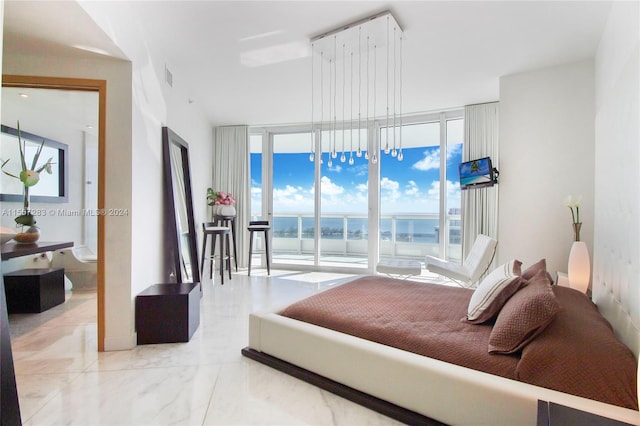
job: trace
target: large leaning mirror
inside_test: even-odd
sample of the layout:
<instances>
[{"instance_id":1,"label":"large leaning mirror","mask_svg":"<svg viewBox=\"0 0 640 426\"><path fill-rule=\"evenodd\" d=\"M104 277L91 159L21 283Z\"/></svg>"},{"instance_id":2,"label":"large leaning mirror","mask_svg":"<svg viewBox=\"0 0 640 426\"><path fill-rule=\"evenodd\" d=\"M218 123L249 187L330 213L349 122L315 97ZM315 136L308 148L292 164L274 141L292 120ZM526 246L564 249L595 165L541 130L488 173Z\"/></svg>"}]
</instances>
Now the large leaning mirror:
<instances>
[{"instance_id":1,"label":"large leaning mirror","mask_svg":"<svg viewBox=\"0 0 640 426\"><path fill-rule=\"evenodd\" d=\"M184 283L191 282L200 283L197 251L196 232L194 220L188 149L188 144L180 137L167 127L163 127L162 131L165 186L165 219L168 232L167 239L166 254L167 276L168 282Z\"/></svg>"}]
</instances>

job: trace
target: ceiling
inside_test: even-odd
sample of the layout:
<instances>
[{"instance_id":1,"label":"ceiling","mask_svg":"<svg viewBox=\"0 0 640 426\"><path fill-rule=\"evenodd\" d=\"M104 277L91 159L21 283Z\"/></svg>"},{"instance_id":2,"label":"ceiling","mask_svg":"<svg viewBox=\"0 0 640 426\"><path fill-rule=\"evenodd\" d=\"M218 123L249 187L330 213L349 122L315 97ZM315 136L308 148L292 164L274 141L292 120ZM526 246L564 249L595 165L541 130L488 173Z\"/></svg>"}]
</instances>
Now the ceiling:
<instances>
[{"instance_id":1,"label":"ceiling","mask_svg":"<svg viewBox=\"0 0 640 426\"><path fill-rule=\"evenodd\" d=\"M130 33L158 64L164 62L173 74L174 86L180 85L193 103L201 108L213 125L242 124L258 125L308 122L311 114L310 37L385 10L391 11L405 31L403 50L403 112L417 113L452 108L499 99L499 77L515 73L593 58L610 9L610 2L578 1L505 1L501 2L407 1L376 2L372 1L255 1L116 1L112 2L90 2L84 6L93 15L129 23L135 30ZM57 51L62 55L96 55L96 50L119 59L126 56L75 2L49 2L5 1L4 50ZM246 61L249 56L267 52L271 55L260 63Z\"/></svg>"}]
</instances>

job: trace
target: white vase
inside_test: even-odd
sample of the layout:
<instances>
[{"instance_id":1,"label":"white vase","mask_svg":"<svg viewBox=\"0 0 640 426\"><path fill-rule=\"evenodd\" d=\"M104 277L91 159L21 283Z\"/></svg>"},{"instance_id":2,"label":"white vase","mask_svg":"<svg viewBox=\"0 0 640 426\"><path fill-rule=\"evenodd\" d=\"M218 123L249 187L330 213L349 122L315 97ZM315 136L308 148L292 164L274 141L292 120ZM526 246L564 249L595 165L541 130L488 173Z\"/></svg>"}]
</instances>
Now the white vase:
<instances>
[{"instance_id":1,"label":"white vase","mask_svg":"<svg viewBox=\"0 0 640 426\"><path fill-rule=\"evenodd\" d=\"M569 256L568 269L568 279L571 287L586 294L589 286L591 269L589 255L586 243L581 241L575 241L572 245Z\"/></svg>"},{"instance_id":2,"label":"white vase","mask_svg":"<svg viewBox=\"0 0 640 426\"><path fill-rule=\"evenodd\" d=\"M236 216L236 210L234 206L232 205L216 205L212 206L212 212L213 216Z\"/></svg>"}]
</instances>

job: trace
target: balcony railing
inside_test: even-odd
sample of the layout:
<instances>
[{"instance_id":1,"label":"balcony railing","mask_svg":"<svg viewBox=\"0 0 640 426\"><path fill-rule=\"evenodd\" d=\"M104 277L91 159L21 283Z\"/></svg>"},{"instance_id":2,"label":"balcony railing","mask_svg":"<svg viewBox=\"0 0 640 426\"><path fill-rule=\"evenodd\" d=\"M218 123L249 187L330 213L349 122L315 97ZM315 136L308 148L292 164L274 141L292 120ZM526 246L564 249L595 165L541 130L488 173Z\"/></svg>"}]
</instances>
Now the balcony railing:
<instances>
[{"instance_id":1,"label":"balcony railing","mask_svg":"<svg viewBox=\"0 0 640 426\"><path fill-rule=\"evenodd\" d=\"M439 218L437 214L429 215L415 215L396 214L380 216L380 256L424 260L425 255L440 256L440 240L444 234L439 228ZM366 215L352 214L323 214L321 218L320 239L320 257L343 257L345 263L349 263L349 259L356 261L366 259L368 255L368 219ZM277 213L273 217L272 236L273 242L272 247L274 262L292 256L311 258L314 254L315 223L313 215ZM446 249L446 257L453 261L459 261L461 256L460 223L460 215L446 215L445 232L449 234Z\"/></svg>"}]
</instances>

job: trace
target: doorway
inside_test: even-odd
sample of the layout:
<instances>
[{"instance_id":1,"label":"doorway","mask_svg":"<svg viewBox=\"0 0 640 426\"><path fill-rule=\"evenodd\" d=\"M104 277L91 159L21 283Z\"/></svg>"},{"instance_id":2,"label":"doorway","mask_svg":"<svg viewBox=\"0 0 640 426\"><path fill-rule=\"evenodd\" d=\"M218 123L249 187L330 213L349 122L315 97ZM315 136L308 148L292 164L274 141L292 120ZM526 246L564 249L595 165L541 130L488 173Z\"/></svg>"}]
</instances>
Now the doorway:
<instances>
[{"instance_id":1,"label":"doorway","mask_svg":"<svg viewBox=\"0 0 640 426\"><path fill-rule=\"evenodd\" d=\"M97 177L96 186L97 202L96 207L98 212L105 209L105 153L106 131L106 80L50 77L43 77L8 75L3 75L2 84L3 88L43 89L56 90L68 95L75 92L91 92L97 94L97 127L95 134L97 141ZM97 351L104 351L105 328L105 292L104 273L105 269L104 254L105 228L105 216L96 214L97 230L96 249L97 269Z\"/></svg>"}]
</instances>

